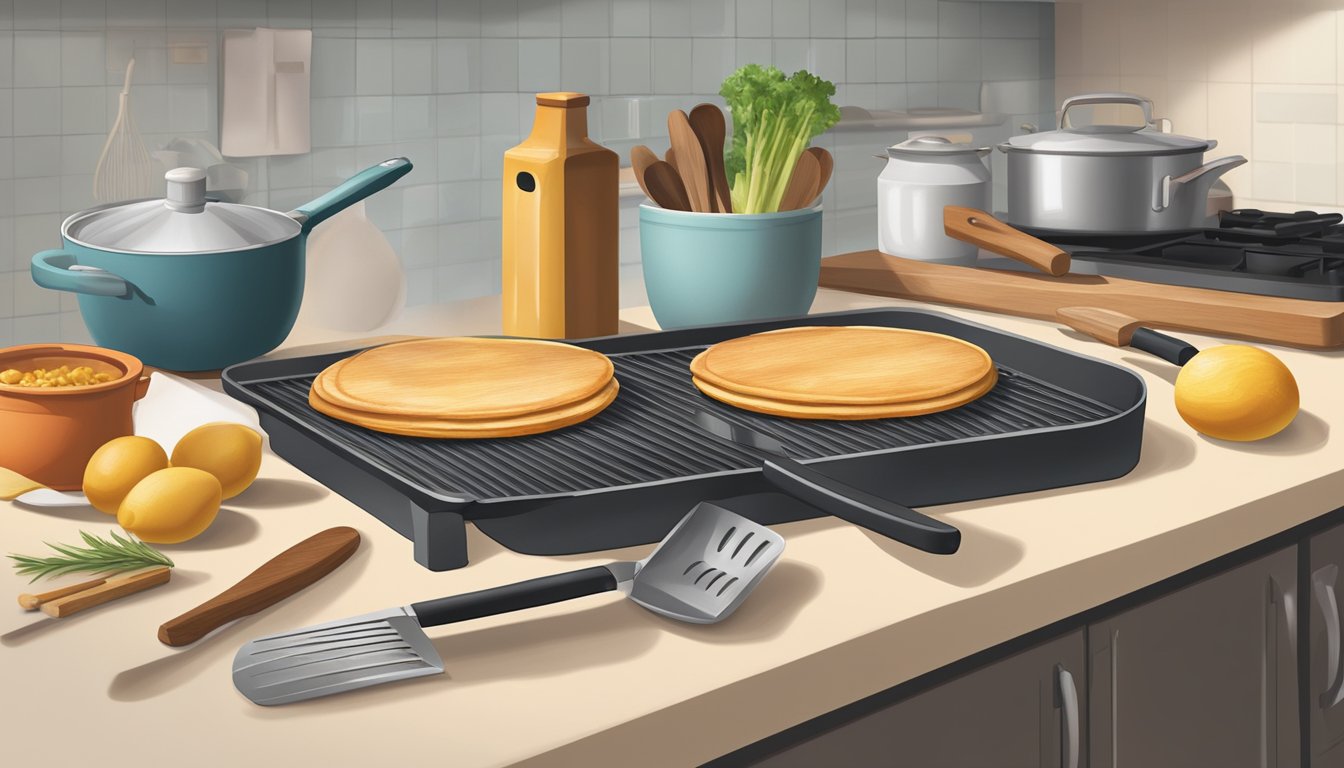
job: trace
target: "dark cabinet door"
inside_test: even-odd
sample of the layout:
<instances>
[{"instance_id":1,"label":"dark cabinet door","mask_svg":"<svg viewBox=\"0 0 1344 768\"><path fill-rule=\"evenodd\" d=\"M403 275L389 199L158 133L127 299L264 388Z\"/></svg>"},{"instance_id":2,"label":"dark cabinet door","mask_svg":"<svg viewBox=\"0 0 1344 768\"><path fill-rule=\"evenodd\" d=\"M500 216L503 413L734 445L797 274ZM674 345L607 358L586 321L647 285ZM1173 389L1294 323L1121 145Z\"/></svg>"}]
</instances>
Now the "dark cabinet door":
<instances>
[{"instance_id":1,"label":"dark cabinet door","mask_svg":"<svg viewBox=\"0 0 1344 768\"><path fill-rule=\"evenodd\" d=\"M1344 568L1344 526L1338 526L1312 537L1309 543L1309 652L1308 675L1306 683L1312 766L1323 768L1344 768L1344 663L1341 659L1341 588L1341 572Z\"/></svg>"},{"instance_id":2,"label":"dark cabinet door","mask_svg":"<svg viewBox=\"0 0 1344 768\"><path fill-rule=\"evenodd\" d=\"M1289 548L1207 579L1103 621L1089 625L1090 765L1094 768L1247 768L1299 766L1301 751L1298 708L1296 633L1296 548Z\"/></svg>"},{"instance_id":3,"label":"dark cabinet door","mask_svg":"<svg viewBox=\"0 0 1344 768\"><path fill-rule=\"evenodd\" d=\"M757 763L771 768L869 766L910 766L914 768L1079 768L1086 753L1086 684L1083 678L1084 638L1081 629L966 674L930 690L833 729Z\"/></svg>"}]
</instances>

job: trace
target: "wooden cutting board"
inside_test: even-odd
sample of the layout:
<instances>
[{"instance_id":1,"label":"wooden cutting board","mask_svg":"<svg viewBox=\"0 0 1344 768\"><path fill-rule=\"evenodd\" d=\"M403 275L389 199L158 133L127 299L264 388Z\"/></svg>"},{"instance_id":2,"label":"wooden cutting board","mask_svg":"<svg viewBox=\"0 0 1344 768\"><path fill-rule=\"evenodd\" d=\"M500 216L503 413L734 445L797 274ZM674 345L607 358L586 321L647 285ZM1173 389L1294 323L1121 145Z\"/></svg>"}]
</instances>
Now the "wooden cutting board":
<instances>
[{"instance_id":1,"label":"wooden cutting board","mask_svg":"<svg viewBox=\"0 0 1344 768\"><path fill-rule=\"evenodd\" d=\"M619 391L619 384L614 377L598 393L582 401L515 417L487 418L462 420L438 419L421 416L402 416L391 414L381 414L349 409L327 402L315 389L310 391L309 402L313 408L330 417L376 431L407 436L446 439L477 439L514 437L551 431L586 421L599 413L614 401Z\"/></svg>"},{"instance_id":2,"label":"wooden cutting board","mask_svg":"<svg viewBox=\"0 0 1344 768\"><path fill-rule=\"evenodd\" d=\"M613 363L600 353L562 343L535 340L455 337L413 340L373 348L335 364L321 375L320 398L327 403L345 410L434 421L451 421L517 418L587 401L606 391L613 377Z\"/></svg>"},{"instance_id":3,"label":"wooden cutting board","mask_svg":"<svg viewBox=\"0 0 1344 768\"><path fill-rule=\"evenodd\" d=\"M778 403L796 403L809 406L887 406L945 398L964 392L982 382L995 369L989 355L977 346L952 336L898 328L854 326L807 326L755 334L715 344L697 356L690 365L693 376L717 390Z\"/></svg>"},{"instance_id":4,"label":"wooden cutting board","mask_svg":"<svg viewBox=\"0 0 1344 768\"><path fill-rule=\"evenodd\" d=\"M834 256L823 260L819 285L829 288L962 306L1054 321L1056 310L1064 307L1085 306L1112 310L1134 317L1146 326L1190 331L1309 348L1332 348L1344 346L1344 302L1326 302L1263 296L1142 282L1113 277L1071 274L1059 276L937 264L889 256L874 250Z\"/></svg>"},{"instance_id":5,"label":"wooden cutting board","mask_svg":"<svg viewBox=\"0 0 1344 768\"><path fill-rule=\"evenodd\" d=\"M990 391L997 382L997 370L991 367L988 373L980 380L962 390L939 397L916 401L883 405L812 405L759 398L722 389L695 377L692 382L707 396L738 408L766 414L791 418L837 420L860 420L905 417L941 412L965 405Z\"/></svg>"}]
</instances>

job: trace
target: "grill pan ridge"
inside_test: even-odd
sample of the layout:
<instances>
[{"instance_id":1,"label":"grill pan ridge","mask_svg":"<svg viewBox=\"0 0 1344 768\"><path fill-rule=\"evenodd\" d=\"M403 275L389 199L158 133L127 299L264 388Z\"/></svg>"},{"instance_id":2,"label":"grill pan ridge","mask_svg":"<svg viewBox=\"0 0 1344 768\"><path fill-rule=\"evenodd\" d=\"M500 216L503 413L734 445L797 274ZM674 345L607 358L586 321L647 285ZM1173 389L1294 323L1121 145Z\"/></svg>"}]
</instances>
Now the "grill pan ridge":
<instances>
[{"instance_id":1,"label":"grill pan ridge","mask_svg":"<svg viewBox=\"0 0 1344 768\"><path fill-rule=\"evenodd\" d=\"M466 564L465 520L508 548L532 554L567 554L657 541L697 501L739 496L729 507L764 524L820 516L819 510L766 491L755 455L701 432L688 418L693 407L706 408L786 442L797 457L854 486L915 506L946 503L1108 479L1128 472L1138 460L1145 392L1141 379L1123 368L937 313L911 310L869 310L765 322L720 326L573 342L611 355L622 390L614 403L589 421L553 432L514 438L446 441L375 433L322 415L307 405L312 379L329 364L357 352L241 364L224 371L225 391L256 408L276 453L413 540L416 560L437 571ZM703 397L690 381L689 361L709 344L763 330L820 324L902 327L950 334L985 347L998 366L999 381L990 393L964 406L937 414L865 421L792 420L743 411Z\"/></svg>"}]
</instances>

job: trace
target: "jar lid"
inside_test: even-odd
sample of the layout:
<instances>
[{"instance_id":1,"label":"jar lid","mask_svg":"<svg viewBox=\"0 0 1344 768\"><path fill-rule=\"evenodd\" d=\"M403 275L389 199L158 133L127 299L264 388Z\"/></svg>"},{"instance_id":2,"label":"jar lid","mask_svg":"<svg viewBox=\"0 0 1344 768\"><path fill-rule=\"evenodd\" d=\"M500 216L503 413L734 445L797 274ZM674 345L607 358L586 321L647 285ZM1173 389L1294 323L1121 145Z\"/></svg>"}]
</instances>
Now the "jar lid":
<instances>
[{"instance_id":1,"label":"jar lid","mask_svg":"<svg viewBox=\"0 0 1344 768\"><path fill-rule=\"evenodd\" d=\"M982 147L967 143L955 143L942 136L929 135L912 138L888 148L887 152L889 157L969 155L982 156L990 152L990 147Z\"/></svg>"},{"instance_id":2,"label":"jar lid","mask_svg":"<svg viewBox=\"0 0 1344 768\"><path fill-rule=\"evenodd\" d=\"M104 250L139 253L178 254L237 251L281 242L300 233L302 225L285 214L258 207L206 200L206 173L197 168L177 168L166 173L167 194L165 199L143 200L105 206L74 214L64 224L62 230L66 238L79 244Z\"/></svg>"}]
</instances>

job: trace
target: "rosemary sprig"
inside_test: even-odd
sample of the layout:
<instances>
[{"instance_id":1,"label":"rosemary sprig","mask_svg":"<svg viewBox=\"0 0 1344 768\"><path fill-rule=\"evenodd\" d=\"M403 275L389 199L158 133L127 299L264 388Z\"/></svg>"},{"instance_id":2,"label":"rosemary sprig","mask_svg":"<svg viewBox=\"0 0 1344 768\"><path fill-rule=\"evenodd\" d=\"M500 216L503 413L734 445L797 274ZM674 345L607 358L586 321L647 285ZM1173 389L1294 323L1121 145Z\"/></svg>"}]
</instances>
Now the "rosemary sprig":
<instances>
[{"instance_id":1,"label":"rosemary sprig","mask_svg":"<svg viewBox=\"0 0 1344 768\"><path fill-rule=\"evenodd\" d=\"M133 570L153 566L175 567L173 561L157 550L130 535L123 537L111 531L112 542L80 530L81 536L88 548L47 543L50 548L58 552L60 556L40 557L12 554L8 555L14 562L14 566L20 575L33 575L30 583L40 578L80 572L97 573L107 573Z\"/></svg>"}]
</instances>

